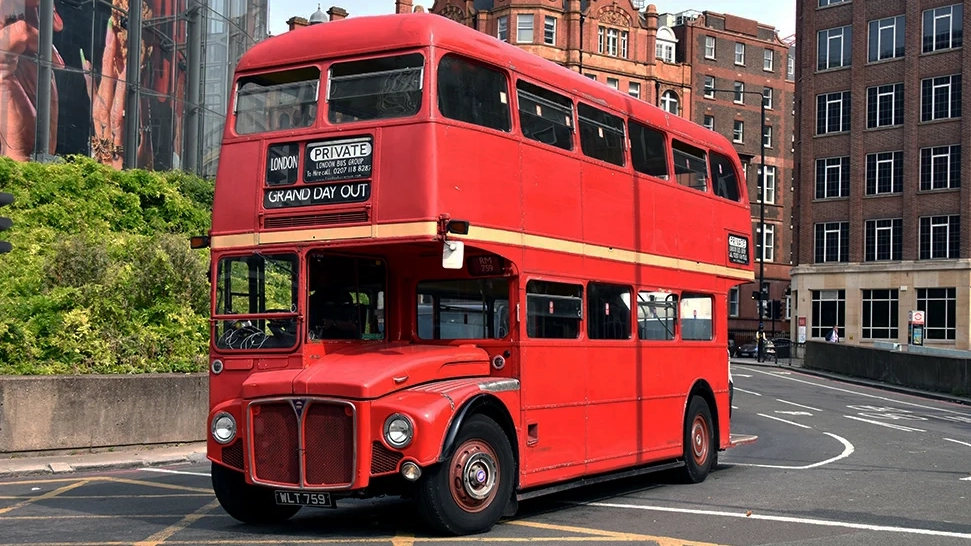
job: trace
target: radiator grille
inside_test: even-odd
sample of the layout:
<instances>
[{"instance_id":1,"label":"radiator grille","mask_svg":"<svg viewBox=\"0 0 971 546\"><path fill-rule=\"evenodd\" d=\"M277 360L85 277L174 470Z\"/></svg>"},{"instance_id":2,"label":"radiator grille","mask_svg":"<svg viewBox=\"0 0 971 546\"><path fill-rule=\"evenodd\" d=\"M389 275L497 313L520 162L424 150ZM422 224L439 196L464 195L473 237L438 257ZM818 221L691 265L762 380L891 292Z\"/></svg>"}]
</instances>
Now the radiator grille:
<instances>
[{"instance_id":1,"label":"radiator grille","mask_svg":"<svg viewBox=\"0 0 971 546\"><path fill-rule=\"evenodd\" d=\"M353 480L352 472L354 467L353 413L349 406L319 402L312 402L306 412L304 427L305 447L306 483L310 486L332 486L349 485Z\"/></svg>"},{"instance_id":2,"label":"radiator grille","mask_svg":"<svg viewBox=\"0 0 971 546\"><path fill-rule=\"evenodd\" d=\"M223 463L238 469L242 470L244 466L242 441L238 440L231 445L222 448L222 459Z\"/></svg>"},{"instance_id":3,"label":"radiator grille","mask_svg":"<svg viewBox=\"0 0 971 546\"><path fill-rule=\"evenodd\" d=\"M394 472L397 468L397 466L403 457L402 453L393 451L384 446L380 441L374 441L372 449L371 474L376 475Z\"/></svg>"},{"instance_id":4,"label":"radiator grille","mask_svg":"<svg viewBox=\"0 0 971 546\"><path fill-rule=\"evenodd\" d=\"M360 223L365 223L369 221L369 214L367 210L354 211L296 216L272 217L265 217L264 222L264 228L286 228L331 225L339 224Z\"/></svg>"},{"instance_id":5,"label":"radiator grille","mask_svg":"<svg viewBox=\"0 0 971 546\"><path fill-rule=\"evenodd\" d=\"M258 480L285 484L298 485L300 473L299 469L298 428L297 415L288 401L253 405L252 414L254 461L254 473Z\"/></svg>"}]
</instances>

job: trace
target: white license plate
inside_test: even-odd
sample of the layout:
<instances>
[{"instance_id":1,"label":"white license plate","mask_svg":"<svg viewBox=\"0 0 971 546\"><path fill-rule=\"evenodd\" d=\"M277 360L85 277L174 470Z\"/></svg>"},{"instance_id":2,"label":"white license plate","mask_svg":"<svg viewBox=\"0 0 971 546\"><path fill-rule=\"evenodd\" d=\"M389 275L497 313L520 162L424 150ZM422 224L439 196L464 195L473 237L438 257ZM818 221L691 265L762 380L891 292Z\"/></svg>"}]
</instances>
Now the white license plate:
<instances>
[{"instance_id":1,"label":"white license plate","mask_svg":"<svg viewBox=\"0 0 971 546\"><path fill-rule=\"evenodd\" d=\"M277 505L285 505L308 506L336 508L336 504L330 493L326 492L310 492L288 491L276 490L275 495Z\"/></svg>"}]
</instances>

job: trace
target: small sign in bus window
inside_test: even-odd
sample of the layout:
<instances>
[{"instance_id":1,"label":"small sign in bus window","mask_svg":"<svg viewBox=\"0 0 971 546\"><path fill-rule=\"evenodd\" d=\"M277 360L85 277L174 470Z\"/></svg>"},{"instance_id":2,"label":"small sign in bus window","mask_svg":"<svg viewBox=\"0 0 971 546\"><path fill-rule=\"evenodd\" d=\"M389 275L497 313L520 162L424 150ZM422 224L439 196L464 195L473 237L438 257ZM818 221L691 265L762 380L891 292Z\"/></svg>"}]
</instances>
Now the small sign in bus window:
<instances>
[{"instance_id":1,"label":"small sign in bus window","mask_svg":"<svg viewBox=\"0 0 971 546\"><path fill-rule=\"evenodd\" d=\"M744 265L748 265L749 261L749 255L748 250L749 242L747 238L729 234L728 239L728 248L729 260L730 262Z\"/></svg>"},{"instance_id":2,"label":"small sign in bus window","mask_svg":"<svg viewBox=\"0 0 971 546\"><path fill-rule=\"evenodd\" d=\"M305 155L305 169L304 178L306 182L314 182L369 178L372 172L373 146L373 138L369 136L354 138L348 138L315 142L307 144Z\"/></svg>"},{"instance_id":3,"label":"small sign in bus window","mask_svg":"<svg viewBox=\"0 0 971 546\"><path fill-rule=\"evenodd\" d=\"M299 170L299 147L297 143L287 143L285 144L276 144L269 147L267 157L266 184L271 186L296 184Z\"/></svg>"}]
</instances>

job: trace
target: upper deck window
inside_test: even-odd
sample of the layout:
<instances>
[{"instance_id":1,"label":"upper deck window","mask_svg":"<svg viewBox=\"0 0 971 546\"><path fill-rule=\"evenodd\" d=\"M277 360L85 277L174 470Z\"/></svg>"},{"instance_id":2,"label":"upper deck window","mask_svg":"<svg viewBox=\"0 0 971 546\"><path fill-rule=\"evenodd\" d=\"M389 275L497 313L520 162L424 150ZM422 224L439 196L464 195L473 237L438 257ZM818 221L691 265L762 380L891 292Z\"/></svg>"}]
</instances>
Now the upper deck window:
<instances>
[{"instance_id":1,"label":"upper deck window","mask_svg":"<svg viewBox=\"0 0 971 546\"><path fill-rule=\"evenodd\" d=\"M328 118L331 123L344 123L358 121L407 117L417 114L422 104L424 57L418 53L337 63L331 67L328 91Z\"/></svg>"},{"instance_id":2,"label":"upper deck window","mask_svg":"<svg viewBox=\"0 0 971 546\"><path fill-rule=\"evenodd\" d=\"M311 126L316 118L320 70L314 66L299 69L276 72L241 78L238 83L235 110L236 119L235 128L237 134L248 134L294 128L302 128Z\"/></svg>"},{"instance_id":3,"label":"upper deck window","mask_svg":"<svg viewBox=\"0 0 971 546\"><path fill-rule=\"evenodd\" d=\"M507 79L502 71L449 54L443 57L438 68L438 107L444 117L503 131L509 131L511 126Z\"/></svg>"},{"instance_id":4,"label":"upper deck window","mask_svg":"<svg viewBox=\"0 0 971 546\"><path fill-rule=\"evenodd\" d=\"M571 99L543 88L520 80L517 84L518 105L520 117L520 124L523 135L527 138L567 150L572 150L574 146L573 129L573 103Z\"/></svg>"},{"instance_id":5,"label":"upper deck window","mask_svg":"<svg viewBox=\"0 0 971 546\"><path fill-rule=\"evenodd\" d=\"M634 169L638 172L664 179L668 179L668 165L665 138L663 133L631 120L629 124L632 162Z\"/></svg>"},{"instance_id":6,"label":"upper deck window","mask_svg":"<svg viewBox=\"0 0 971 546\"><path fill-rule=\"evenodd\" d=\"M738 179L735 168L731 160L727 157L711 151L711 164L713 181L713 188L716 195L734 201L739 201L740 197Z\"/></svg>"},{"instance_id":7,"label":"upper deck window","mask_svg":"<svg viewBox=\"0 0 971 546\"><path fill-rule=\"evenodd\" d=\"M708 173L706 151L673 139L673 152L676 180L680 184L703 192L707 191L707 177Z\"/></svg>"},{"instance_id":8,"label":"upper deck window","mask_svg":"<svg viewBox=\"0 0 971 546\"><path fill-rule=\"evenodd\" d=\"M580 102L578 108L581 147L584 154L590 157L621 166L625 165L624 141L625 137L624 119Z\"/></svg>"}]
</instances>

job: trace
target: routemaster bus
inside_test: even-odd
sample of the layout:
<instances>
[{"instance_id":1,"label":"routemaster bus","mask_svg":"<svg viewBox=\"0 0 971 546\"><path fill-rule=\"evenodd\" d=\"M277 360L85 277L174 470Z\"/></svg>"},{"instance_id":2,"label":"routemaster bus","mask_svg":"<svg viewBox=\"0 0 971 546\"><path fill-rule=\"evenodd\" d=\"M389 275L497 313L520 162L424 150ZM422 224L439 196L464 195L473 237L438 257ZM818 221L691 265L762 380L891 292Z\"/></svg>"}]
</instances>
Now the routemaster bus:
<instances>
[{"instance_id":1,"label":"routemaster bus","mask_svg":"<svg viewBox=\"0 0 971 546\"><path fill-rule=\"evenodd\" d=\"M449 535L485 532L526 498L594 482L664 469L680 472L688 483L704 481L720 452L756 437L731 434L727 326L728 290L754 278L750 248L752 227L740 161L725 137L484 34L437 15L418 13L353 18L296 30L255 45L238 62L217 173L211 232L193 241L212 250L212 299L208 454L214 491L225 511L245 523L282 522L306 506L339 508L343 499L395 494L413 499L431 527Z\"/></svg>"}]
</instances>

